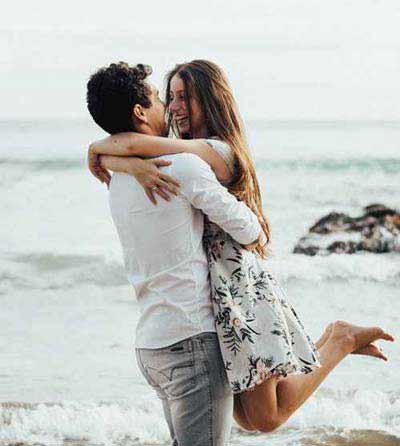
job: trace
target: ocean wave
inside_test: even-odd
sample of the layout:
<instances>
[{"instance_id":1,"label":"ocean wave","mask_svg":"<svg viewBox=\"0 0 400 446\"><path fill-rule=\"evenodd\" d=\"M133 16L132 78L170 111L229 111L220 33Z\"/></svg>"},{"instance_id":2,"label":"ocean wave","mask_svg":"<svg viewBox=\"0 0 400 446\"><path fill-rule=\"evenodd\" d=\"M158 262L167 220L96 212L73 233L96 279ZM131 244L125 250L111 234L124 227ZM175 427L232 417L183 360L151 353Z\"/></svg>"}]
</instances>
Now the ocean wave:
<instances>
[{"instance_id":1,"label":"ocean wave","mask_svg":"<svg viewBox=\"0 0 400 446\"><path fill-rule=\"evenodd\" d=\"M389 157L387 158L377 158L367 157L338 159L332 158L322 158L318 157L305 159L295 158L282 159L278 158L266 159L265 157L255 156L256 169L261 172L273 170L308 171L335 172L344 172L348 171L357 172L381 172L387 174L398 174L400 170L400 158ZM67 170L86 169L86 162L84 158L75 156L66 156L58 155L51 158L48 155L41 157L36 156L31 159L28 154L26 157L0 157L0 167L12 168L23 168L34 171L60 171Z\"/></svg>"},{"instance_id":2,"label":"ocean wave","mask_svg":"<svg viewBox=\"0 0 400 446\"><path fill-rule=\"evenodd\" d=\"M68 400L56 403L38 403L6 402L0 403L0 445L20 442L26 445L41 444L61 445L68 441L74 444L101 444L107 446L130 446L136 444L166 444L170 442L166 423L163 418L161 406L155 395L137 395L134 402L101 402ZM394 446L399 444L400 400L398 394L373 391L332 391L322 390L313 397L278 431L268 435L271 444L304 445L349 445L354 444L365 445L378 444L384 446ZM266 434L246 434L235 424L232 433L232 444L265 444Z\"/></svg>"},{"instance_id":3,"label":"ocean wave","mask_svg":"<svg viewBox=\"0 0 400 446\"><path fill-rule=\"evenodd\" d=\"M59 171L76 170L86 168L84 161L80 158L62 157L57 157L51 158L37 158L31 159L28 157L24 158L0 157L0 168L15 169L21 169L33 171Z\"/></svg>"},{"instance_id":4,"label":"ocean wave","mask_svg":"<svg viewBox=\"0 0 400 446\"><path fill-rule=\"evenodd\" d=\"M68 287L78 287L84 284L90 284L105 287L119 286L127 283L122 257L112 255L108 258L98 255L85 255L42 253L5 255L0 262L0 293L4 293L13 289L64 289ZM283 283L296 280L314 282L320 282L329 280L342 281L360 280L368 282L376 282L394 286L400 282L400 268L398 254L379 254L361 253L350 255L332 254L328 256L319 256L311 257L299 254L291 254L277 258L272 257L266 262L266 267L276 274Z\"/></svg>"},{"instance_id":5,"label":"ocean wave","mask_svg":"<svg viewBox=\"0 0 400 446\"><path fill-rule=\"evenodd\" d=\"M386 284L397 284L400 280L400 271L399 254L394 253L382 254L358 253L353 255L343 254L331 254L328 256L318 256L312 257L300 254L291 254L277 258L272 258L267 261L267 265L284 281L299 280L305 280L313 282L320 282L326 280L340 280L344 281L359 280L385 283Z\"/></svg>"},{"instance_id":6,"label":"ocean wave","mask_svg":"<svg viewBox=\"0 0 400 446\"><path fill-rule=\"evenodd\" d=\"M133 405L119 403L83 401L65 401L58 403L40 403L36 404L11 402L0 403L0 444L21 443L28 445L42 444L40 445L62 446L66 443L87 445L100 444L106 446L129 445L145 443L150 444L158 444L167 443L169 438L158 400L138 397Z\"/></svg>"},{"instance_id":7,"label":"ocean wave","mask_svg":"<svg viewBox=\"0 0 400 446\"><path fill-rule=\"evenodd\" d=\"M354 172L382 172L386 174L399 174L400 168L400 158L379 158L363 157L361 158L336 159L330 158L300 159L256 159L256 168L260 171L265 171L279 169L286 169L292 171L302 171L343 172L351 171Z\"/></svg>"},{"instance_id":8,"label":"ocean wave","mask_svg":"<svg viewBox=\"0 0 400 446\"><path fill-rule=\"evenodd\" d=\"M127 281L122 262L112 258L108 259L95 255L79 255L67 254L63 255L50 253L11 254L0 261L0 291L5 292L12 288L23 289L63 289L84 284L91 284L104 287L125 285Z\"/></svg>"}]
</instances>

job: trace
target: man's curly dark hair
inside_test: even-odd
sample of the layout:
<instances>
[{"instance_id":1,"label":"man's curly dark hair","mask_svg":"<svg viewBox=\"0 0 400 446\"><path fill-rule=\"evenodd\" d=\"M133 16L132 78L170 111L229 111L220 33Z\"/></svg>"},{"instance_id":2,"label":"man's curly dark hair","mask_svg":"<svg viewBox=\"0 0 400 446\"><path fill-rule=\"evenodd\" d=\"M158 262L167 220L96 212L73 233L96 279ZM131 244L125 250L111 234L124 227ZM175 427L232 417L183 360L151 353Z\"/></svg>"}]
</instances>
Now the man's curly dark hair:
<instances>
[{"instance_id":1,"label":"man's curly dark hair","mask_svg":"<svg viewBox=\"0 0 400 446\"><path fill-rule=\"evenodd\" d=\"M135 66L130 66L124 62L113 63L106 67L101 68L91 76L87 84L87 106L90 113L96 123L104 130L110 134L135 130L132 118L132 109L135 104L139 104L146 108L151 107L151 102L150 97L151 91L145 80L152 72L152 68L148 65L139 64Z\"/></svg>"}]
</instances>

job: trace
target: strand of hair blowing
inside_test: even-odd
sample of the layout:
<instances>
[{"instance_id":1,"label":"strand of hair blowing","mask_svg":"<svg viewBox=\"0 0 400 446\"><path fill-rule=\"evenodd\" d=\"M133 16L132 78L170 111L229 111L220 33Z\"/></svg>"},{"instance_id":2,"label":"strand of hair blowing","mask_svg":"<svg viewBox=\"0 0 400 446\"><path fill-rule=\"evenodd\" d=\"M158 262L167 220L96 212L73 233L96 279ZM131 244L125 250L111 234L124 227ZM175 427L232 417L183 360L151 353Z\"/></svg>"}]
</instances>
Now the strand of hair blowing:
<instances>
[{"instance_id":1,"label":"strand of hair blowing","mask_svg":"<svg viewBox=\"0 0 400 446\"><path fill-rule=\"evenodd\" d=\"M195 60L191 62L177 65L167 76L167 106L169 101L169 86L173 75L178 74L184 82L186 91L191 95L195 95L199 102L206 120L209 136L215 136L227 143L236 155L237 163L236 175L228 189L233 194L247 205L257 216L268 243L270 239L270 230L269 225L263 213L261 194L253 160L246 140L243 123L226 76L222 70L214 63L204 60ZM267 248L259 241L254 248L261 257L266 258L267 254ZM187 108L190 114L190 104L187 98Z\"/></svg>"}]
</instances>

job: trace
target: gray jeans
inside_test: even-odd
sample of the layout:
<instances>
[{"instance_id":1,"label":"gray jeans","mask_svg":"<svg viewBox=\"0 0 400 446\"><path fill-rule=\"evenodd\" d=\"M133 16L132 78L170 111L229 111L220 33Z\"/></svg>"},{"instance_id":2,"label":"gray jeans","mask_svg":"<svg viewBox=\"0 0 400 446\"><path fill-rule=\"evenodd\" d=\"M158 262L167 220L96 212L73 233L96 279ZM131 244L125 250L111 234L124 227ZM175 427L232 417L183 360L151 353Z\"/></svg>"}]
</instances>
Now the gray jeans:
<instances>
[{"instance_id":1,"label":"gray jeans","mask_svg":"<svg viewBox=\"0 0 400 446\"><path fill-rule=\"evenodd\" d=\"M217 334L212 332L204 332L200 334L163 348L155 349L135 349L138 364L142 373L149 384L156 392L162 402L164 415L168 424L173 446L227 446L232 426L233 406L233 394L228 383L219 346Z\"/></svg>"}]
</instances>

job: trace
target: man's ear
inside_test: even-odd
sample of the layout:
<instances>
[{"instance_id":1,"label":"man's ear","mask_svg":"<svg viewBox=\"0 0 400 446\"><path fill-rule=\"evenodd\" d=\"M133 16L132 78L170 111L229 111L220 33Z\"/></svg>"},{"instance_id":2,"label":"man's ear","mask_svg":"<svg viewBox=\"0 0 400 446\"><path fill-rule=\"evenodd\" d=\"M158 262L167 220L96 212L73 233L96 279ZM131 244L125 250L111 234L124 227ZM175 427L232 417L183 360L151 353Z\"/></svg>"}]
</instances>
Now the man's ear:
<instances>
[{"instance_id":1,"label":"man's ear","mask_svg":"<svg viewBox=\"0 0 400 446\"><path fill-rule=\"evenodd\" d=\"M146 113L143 107L139 104L135 104L132 110L132 119L136 122L143 124L147 124L148 122Z\"/></svg>"}]
</instances>

